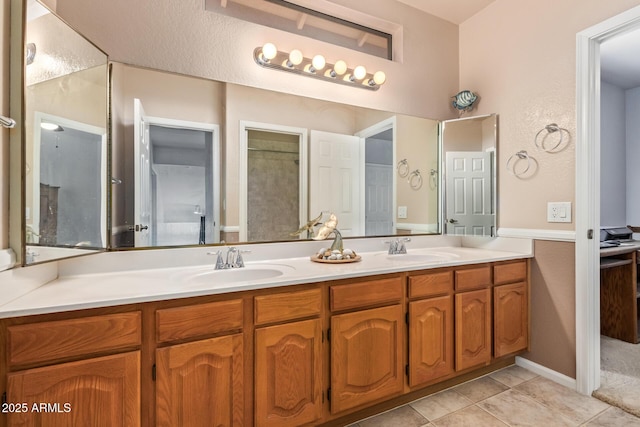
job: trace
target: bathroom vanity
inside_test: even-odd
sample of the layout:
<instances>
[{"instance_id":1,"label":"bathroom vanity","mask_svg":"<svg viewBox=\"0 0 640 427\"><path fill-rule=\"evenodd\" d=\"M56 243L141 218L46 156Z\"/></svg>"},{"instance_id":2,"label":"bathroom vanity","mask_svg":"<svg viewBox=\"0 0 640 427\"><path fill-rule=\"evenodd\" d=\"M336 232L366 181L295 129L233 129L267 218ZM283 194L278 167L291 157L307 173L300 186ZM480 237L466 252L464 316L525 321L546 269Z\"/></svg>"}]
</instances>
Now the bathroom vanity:
<instances>
[{"instance_id":1,"label":"bathroom vanity","mask_svg":"<svg viewBox=\"0 0 640 427\"><path fill-rule=\"evenodd\" d=\"M342 265L326 265L311 262L308 257L251 262L237 272L213 270L213 265L63 276L0 308L0 337L6 350L0 357L0 368L3 397L2 425L32 425L39 419L47 426L72 425L172 426L224 425L269 426L344 425L514 362L513 356L529 348L529 259L532 254L479 248L450 247L417 249L406 255L388 255L384 252L362 253L362 262ZM46 411L34 411L33 403L45 403ZM126 293L133 283L138 283L137 295ZM73 287L75 295L55 298ZM228 282L220 283L218 274L227 274ZM266 277L273 271L283 272L275 277Z\"/></svg>"}]
</instances>

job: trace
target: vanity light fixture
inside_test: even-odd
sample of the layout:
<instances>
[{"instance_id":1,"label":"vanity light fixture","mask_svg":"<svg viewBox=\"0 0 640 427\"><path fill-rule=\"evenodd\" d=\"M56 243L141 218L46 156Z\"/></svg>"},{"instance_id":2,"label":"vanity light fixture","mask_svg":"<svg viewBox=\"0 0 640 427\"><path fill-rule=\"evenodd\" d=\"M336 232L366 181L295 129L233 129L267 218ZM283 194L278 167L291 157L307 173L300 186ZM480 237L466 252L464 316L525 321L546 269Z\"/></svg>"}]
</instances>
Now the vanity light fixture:
<instances>
[{"instance_id":1,"label":"vanity light fixture","mask_svg":"<svg viewBox=\"0 0 640 427\"><path fill-rule=\"evenodd\" d=\"M325 57L319 54L309 58L305 57L299 49L293 49L290 53L279 51L273 43L268 43L254 49L254 59L257 64L263 67L290 72L340 84L377 91L386 80L386 75L382 70L374 73L368 73L365 67L360 65L350 69L345 61L339 60L333 64L327 63Z\"/></svg>"}]
</instances>

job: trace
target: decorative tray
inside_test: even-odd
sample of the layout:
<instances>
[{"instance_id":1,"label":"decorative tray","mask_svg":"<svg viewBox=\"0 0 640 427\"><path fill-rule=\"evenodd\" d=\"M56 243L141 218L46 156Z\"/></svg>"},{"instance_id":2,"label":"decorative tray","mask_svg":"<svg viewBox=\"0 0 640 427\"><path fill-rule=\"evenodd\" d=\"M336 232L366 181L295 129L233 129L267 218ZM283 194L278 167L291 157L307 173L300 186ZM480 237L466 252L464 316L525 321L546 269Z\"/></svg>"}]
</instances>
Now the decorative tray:
<instances>
[{"instance_id":1,"label":"decorative tray","mask_svg":"<svg viewBox=\"0 0 640 427\"><path fill-rule=\"evenodd\" d=\"M353 258L349 259L333 260L319 258L315 255L310 257L311 261L321 263L336 264L357 262L361 260L361 256L357 255Z\"/></svg>"}]
</instances>

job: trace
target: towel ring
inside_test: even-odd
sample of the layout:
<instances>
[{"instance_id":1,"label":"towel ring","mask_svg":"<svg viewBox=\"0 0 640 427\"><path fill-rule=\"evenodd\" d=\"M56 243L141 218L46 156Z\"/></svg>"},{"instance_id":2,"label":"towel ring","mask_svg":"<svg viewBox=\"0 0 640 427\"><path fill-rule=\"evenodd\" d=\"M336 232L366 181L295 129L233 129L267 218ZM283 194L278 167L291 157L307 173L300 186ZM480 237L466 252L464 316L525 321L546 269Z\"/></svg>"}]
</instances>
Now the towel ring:
<instances>
[{"instance_id":1,"label":"towel ring","mask_svg":"<svg viewBox=\"0 0 640 427\"><path fill-rule=\"evenodd\" d=\"M422 184L422 178L419 170L417 169L413 171L412 171L409 178L407 180L410 186L413 190L417 190L421 188Z\"/></svg>"},{"instance_id":2,"label":"towel ring","mask_svg":"<svg viewBox=\"0 0 640 427\"><path fill-rule=\"evenodd\" d=\"M399 161L397 165L397 171L399 176L403 178L407 177L409 173L409 167L407 159L402 159L404 160Z\"/></svg>"},{"instance_id":3,"label":"towel ring","mask_svg":"<svg viewBox=\"0 0 640 427\"><path fill-rule=\"evenodd\" d=\"M507 170L514 176L519 177L527 173L531 166L531 158L525 150L521 150L511 156L508 160L506 166ZM518 172L516 171L516 167L519 161L526 160L526 167L522 170Z\"/></svg>"},{"instance_id":4,"label":"towel ring","mask_svg":"<svg viewBox=\"0 0 640 427\"><path fill-rule=\"evenodd\" d=\"M536 133L534 140L536 147L540 150L550 153L555 153L557 149L561 146L564 138L562 133L567 129L560 128L556 123L552 123L548 125ZM560 136L558 140L553 147L547 149L544 145L544 141L548 135L558 132Z\"/></svg>"}]
</instances>

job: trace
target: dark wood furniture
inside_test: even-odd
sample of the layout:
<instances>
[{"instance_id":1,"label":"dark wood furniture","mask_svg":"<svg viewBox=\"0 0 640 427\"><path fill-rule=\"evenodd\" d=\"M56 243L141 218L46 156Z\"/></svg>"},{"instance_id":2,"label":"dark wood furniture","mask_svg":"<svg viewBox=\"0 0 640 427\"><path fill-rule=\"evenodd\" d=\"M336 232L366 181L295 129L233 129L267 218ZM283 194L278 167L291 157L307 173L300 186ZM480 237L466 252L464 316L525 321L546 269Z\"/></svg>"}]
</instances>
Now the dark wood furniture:
<instances>
[{"instance_id":1,"label":"dark wood furniture","mask_svg":"<svg viewBox=\"0 0 640 427\"><path fill-rule=\"evenodd\" d=\"M640 342L638 331L639 320L638 315L638 301L640 294L637 271L638 253L640 249L640 242L621 245L613 248L600 249L600 296L601 334L610 337L626 341L634 344Z\"/></svg>"}]
</instances>

